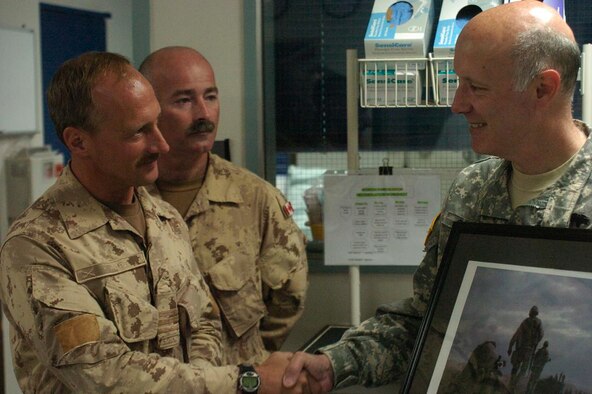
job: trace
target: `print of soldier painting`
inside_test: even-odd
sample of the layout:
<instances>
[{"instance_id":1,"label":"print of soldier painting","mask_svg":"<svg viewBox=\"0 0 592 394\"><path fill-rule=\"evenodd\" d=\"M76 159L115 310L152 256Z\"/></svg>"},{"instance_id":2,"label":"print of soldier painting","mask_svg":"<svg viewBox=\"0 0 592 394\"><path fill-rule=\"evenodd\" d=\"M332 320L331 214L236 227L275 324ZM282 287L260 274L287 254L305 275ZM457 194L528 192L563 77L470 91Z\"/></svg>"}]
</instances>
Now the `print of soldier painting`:
<instances>
[{"instance_id":1,"label":"print of soldier painting","mask_svg":"<svg viewBox=\"0 0 592 394\"><path fill-rule=\"evenodd\" d=\"M592 375L590 367L592 360L592 308L589 301L592 297L592 272L584 276L550 275L545 271L537 272L502 269L492 263L474 262L475 272L464 279L470 286L455 286L458 290L452 289L451 294L457 297L454 308L443 309L440 315L435 314L419 358L418 368L413 377L412 388L423 388L412 393L434 392L442 394L592 394Z\"/></svg>"},{"instance_id":2,"label":"print of soldier painting","mask_svg":"<svg viewBox=\"0 0 592 394\"><path fill-rule=\"evenodd\" d=\"M510 393L501 379L502 375L500 368L506 365L506 361L497 353L495 341L485 341L477 346L472 352L466 365L444 392L445 394L462 393L481 393L494 394Z\"/></svg>"},{"instance_id":3,"label":"print of soldier painting","mask_svg":"<svg viewBox=\"0 0 592 394\"><path fill-rule=\"evenodd\" d=\"M539 313L537 305L530 309L528 318L524 319L512 337L509 344L507 353L511 358L512 367L510 383L510 389L515 388L519 379L529 371L531 362L537 348L538 344L541 340L544 334L543 328L541 320L537 317Z\"/></svg>"},{"instance_id":4,"label":"print of soldier painting","mask_svg":"<svg viewBox=\"0 0 592 394\"><path fill-rule=\"evenodd\" d=\"M457 370L441 388L438 392L445 394L461 393L474 394L563 394L571 392L565 381L566 377L563 373L541 379L541 375L547 363L551 360L549 348L549 341L545 340L540 347L538 346L544 335L543 325L539 316L539 308L535 305L530 309L528 317L521 322L509 341L507 353L511 367L511 372L503 371L508 362L497 350L496 342L492 340L487 340L479 344L474 348L462 370ZM585 393L576 389L576 393Z\"/></svg>"},{"instance_id":5,"label":"print of soldier painting","mask_svg":"<svg viewBox=\"0 0 592 394\"><path fill-rule=\"evenodd\" d=\"M471 353L467 362L463 369L452 378L450 382L442 392L446 394L458 393L493 394L529 394L541 391L534 391L545 364L549 361L548 341L544 342L543 346L537 350L538 345L544 335L543 325L539 315L538 306L531 306L528 317L522 321L510 339L507 351L512 367L509 379L503 373L502 368L506 366L507 362L497 350L496 342L492 340L485 341L476 346Z\"/></svg>"}]
</instances>

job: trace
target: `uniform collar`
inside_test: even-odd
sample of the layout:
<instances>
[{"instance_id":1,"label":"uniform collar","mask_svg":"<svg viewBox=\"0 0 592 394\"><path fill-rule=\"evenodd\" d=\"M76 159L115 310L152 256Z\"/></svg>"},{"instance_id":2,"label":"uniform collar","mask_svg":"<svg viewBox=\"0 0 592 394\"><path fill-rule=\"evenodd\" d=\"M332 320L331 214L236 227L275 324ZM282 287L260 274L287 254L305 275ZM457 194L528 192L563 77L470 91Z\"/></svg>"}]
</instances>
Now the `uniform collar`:
<instances>
[{"instance_id":1,"label":"uniform collar","mask_svg":"<svg viewBox=\"0 0 592 394\"><path fill-rule=\"evenodd\" d=\"M198 198L206 199L213 202L232 203L241 204L243 200L238 184L237 175L226 161L214 154L209 153L209 160L205 178L202 186L198 194Z\"/></svg>"},{"instance_id":2,"label":"uniform collar","mask_svg":"<svg viewBox=\"0 0 592 394\"><path fill-rule=\"evenodd\" d=\"M543 214L544 225L561 226L568 226L574 208L585 185L592 173L592 136L590 132L590 128L580 121L575 120L575 124L586 134L587 139L568 168L558 181L526 205L536 209L543 209L550 212ZM485 184L481 189L480 215L509 221L516 212L511 207L508 189L508 181L511 169L511 162L503 159L494 171L494 175L484 182L490 185Z\"/></svg>"},{"instance_id":3,"label":"uniform collar","mask_svg":"<svg viewBox=\"0 0 592 394\"><path fill-rule=\"evenodd\" d=\"M132 228L126 220L94 198L73 174L68 164L64 169L61 175L51 189L48 196L53 199L53 204L59 213L69 236L74 239L79 237L109 223L114 230L128 230ZM173 218L173 212L155 204L153 200L143 188L137 188L137 195L145 213L148 226L148 219L160 217L166 219Z\"/></svg>"},{"instance_id":4,"label":"uniform collar","mask_svg":"<svg viewBox=\"0 0 592 394\"><path fill-rule=\"evenodd\" d=\"M479 206L480 216L485 216L493 218L507 220L511 217L513 210L511 209L510 198L508 190L508 181L511 168L511 163L505 160L501 160L491 176L484 180L485 184L479 190L480 196L476 199L480 202Z\"/></svg>"}]
</instances>

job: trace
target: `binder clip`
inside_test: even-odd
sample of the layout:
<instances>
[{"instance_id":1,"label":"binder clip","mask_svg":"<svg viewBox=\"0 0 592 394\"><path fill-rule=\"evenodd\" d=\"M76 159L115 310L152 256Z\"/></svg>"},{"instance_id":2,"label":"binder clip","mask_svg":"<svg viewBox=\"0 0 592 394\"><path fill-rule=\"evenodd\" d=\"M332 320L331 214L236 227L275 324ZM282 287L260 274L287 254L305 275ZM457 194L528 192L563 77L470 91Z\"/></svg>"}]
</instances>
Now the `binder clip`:
<instances>
[{"instance_id":1,"label":"binder clip","mask_svg":"<svg viewBox=\"0 0 592 394\"><path fill-rule=\"evenodd\" d=\"M393 167L388 165L389 164L389 160L388 158L384 158L383 161L383 165L379 167L379 175L392 175L393 173Z\"/></svg>"}]
</instances>

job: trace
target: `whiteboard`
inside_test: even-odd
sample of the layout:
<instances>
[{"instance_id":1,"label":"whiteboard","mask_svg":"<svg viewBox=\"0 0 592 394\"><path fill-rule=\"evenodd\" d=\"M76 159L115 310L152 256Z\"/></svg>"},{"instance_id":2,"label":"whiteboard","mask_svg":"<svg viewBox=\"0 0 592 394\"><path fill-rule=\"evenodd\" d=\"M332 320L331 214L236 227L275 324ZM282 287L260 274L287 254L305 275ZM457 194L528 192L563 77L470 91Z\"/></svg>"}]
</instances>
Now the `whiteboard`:
<instances>
[{"instance_id":1,"label":"whiteboard","mask_svg":"<svg viewBox=\"0 0 592 394\"><path fill-rule=\"evenodd\" d=\"M24 29L10 29L0 27L0 133L29 133L37 131L37 121L35 57L34 35L33 31Z\"/></svg>"}]
</instances>

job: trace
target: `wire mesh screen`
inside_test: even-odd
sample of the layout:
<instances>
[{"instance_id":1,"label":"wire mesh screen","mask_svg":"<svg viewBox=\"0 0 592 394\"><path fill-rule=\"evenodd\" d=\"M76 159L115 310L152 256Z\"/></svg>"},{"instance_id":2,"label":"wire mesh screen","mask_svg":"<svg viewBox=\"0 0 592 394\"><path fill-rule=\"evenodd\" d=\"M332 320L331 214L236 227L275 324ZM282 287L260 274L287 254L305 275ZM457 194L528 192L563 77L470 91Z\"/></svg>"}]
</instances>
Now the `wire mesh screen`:
<instances>
[{"instance_id":1,"label":"wire mesh screen","mask_svg":"<svg viewBox=\"0 0 592 394\"><path fill-rule=\"evenodd\" d=\"M347 170L346 53L347 49L358 49L359 58L364 59L364 36L374 1L348 0L276 0L264 2L264 35L269 58L264 62L271 67L265 70L265 94L275 98L265 110L274 114L265 126L276 148L277 166L276 184L292 202L296 211L296 219L310 238L311 233L306 224L308 220L303 195L306 190L319 185L326 170ZM480 157L471 152L469 135L464 117L452 114L449 107L453 99L452 84L444 87L438 85L434 78L442 69L447 78L451 72L448 61L445 67L436 66L431 72L417 73L422 75L421 90L403 90L403 108L391 108L387 105L368 106L361 102L358 111L358 124L360 169L377 169L386 163L396 168L428 168L446 173L442 178L442 192L446 192L454 176L458 171ZM566 18L580 44L592 42L592 9L588 1L565 0ZM574 102L574 117L581 118L581 97L577 93ZM389 67L371 69L375 76L389 76ZM434 0L435 23L440 12L442 0ZM409 81L408 70L403 68L402 79ZM426 90L426 82L432 83L432 87ZM432 29L431 43L436 29ZM430 99L433 106L426 106ZM412 101L410 93L416 95Z\"/></svg>"},{"instance_id":2,"label":"wire mesh screen","mask_svg":"<svg viewBox=\"0 0 592 394\"><path fill-rule=\"evenodd\" d=\"M293 162L287 166L286 174L277 174L276 184L292 202L295 211L294 218L309 238L313 238L310 224L312 218L307 213L312 207L306 205L305 196L311 191L322 188L323 174L329 170L344 170L348 168L347 152L304 152L293 155ZM441 187L441 196L443 201L452 182L459 171L480 157L469 150L462 151L410 151L406 152L384 151L360 152L359 157L360 170L366 174L379 174L381 167L393 167L395 174L397 168L429 169L435 174L440 175ZM322 204L323 200L321 196L318 202Z\"/></svg>"}]
</instances>

